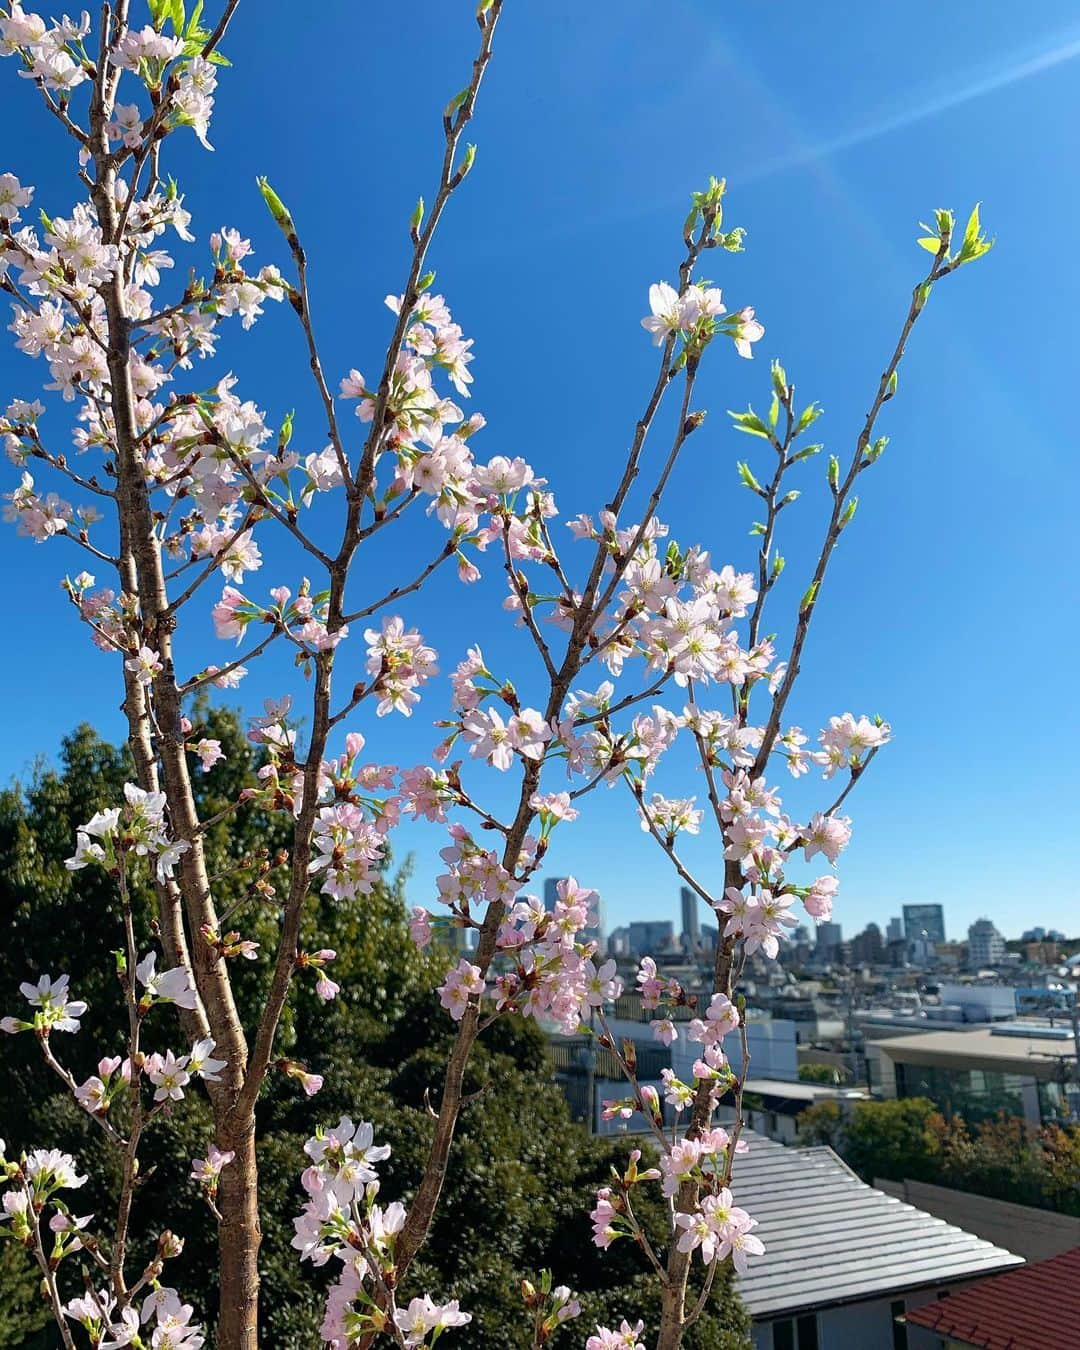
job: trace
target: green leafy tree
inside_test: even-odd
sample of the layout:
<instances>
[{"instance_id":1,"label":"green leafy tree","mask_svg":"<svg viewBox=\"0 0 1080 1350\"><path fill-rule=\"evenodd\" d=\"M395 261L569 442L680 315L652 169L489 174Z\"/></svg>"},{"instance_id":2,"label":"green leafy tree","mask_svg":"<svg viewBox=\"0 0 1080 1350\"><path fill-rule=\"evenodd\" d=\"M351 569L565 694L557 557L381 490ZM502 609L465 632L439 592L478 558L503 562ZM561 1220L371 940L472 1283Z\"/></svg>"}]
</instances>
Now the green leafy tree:
<instances>
[{"instance_id":1,"label":"green leafy tree","mask_svg":"<svg viewBox=\"0 0 1080 1350\"><path fill-rule=\"evenodd\" d=\"M927 1098L861 1102L847 1108L834 1101L818 1103L799 1116L800 1137L805 1143L828 1144L868 1181L878 1177L900 1181L906 1179L928 1181L990 1197L1071 1214L1080 1214L1080 1127L1052 1125L1035 1131L1022 1119L1004 1113L969 1124L961 1115L944 1116Z\"/></svg>"},{"instance_id":2,"label":"green leafy tree","mask_svg":"<svg viewBox=\"0 0 1080 1350\"><path fill-rule=\"evenodd\" d=\"M921 1098L858 1102L845 1109L835 1102L818 1103L799 1116L800 1138L809 1143L824 1143L834 1148L862 1177L872 1181L875 1176L896 1180L934 1180L933 1169L928 1153L928 1121L937 1114L933 1103Z\"/></svg>"},{"instance_id":3,"label":"green leafy tree","mask_svg":"<svg viewBox=\"0 0 1080 1350\"><path fill-rule=\"evenodd\" d=\"M798 1066L798 1081L820 1084L836 1085L847 1078L846 1072L835 1066L825 1063L805 1063Z\"/></svg>"}]
</instances>

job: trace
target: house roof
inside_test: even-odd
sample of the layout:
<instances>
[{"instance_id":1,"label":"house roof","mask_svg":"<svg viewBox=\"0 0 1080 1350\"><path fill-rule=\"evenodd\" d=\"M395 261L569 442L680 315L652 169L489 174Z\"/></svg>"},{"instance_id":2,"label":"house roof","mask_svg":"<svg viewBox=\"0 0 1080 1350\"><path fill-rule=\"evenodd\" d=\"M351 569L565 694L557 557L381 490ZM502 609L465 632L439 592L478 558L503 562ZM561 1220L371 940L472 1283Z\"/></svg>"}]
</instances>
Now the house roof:
<instances>
[{"instance_id":1,"label":"house roof","mask_svg":"<svg viewBox=\"0 0 1080 1350\"><path fill-rule=\"evenodd\" d=\"M907 1314L907 1320L964 1344L994 1350L1074 1350L1080 1326L1080 1248L1075 1248L1060 1255L1001 1274L956 1291L946 1299L923 1306Z\"/></svg>"},{"instance_id":2,"label":"house roof","mask_svg":"<svg viewBox=\"0 0 1080 1350\"><path fill-rule=\"evenodd\" d=\"M739 1279L740 1294L752 1317L758 1319L929 1287L943 1287L1022 1264L1022 1258L864 1184L829 1147L791 1148L751 1135L751 1151L736 1158L732 1182L735 1200L759 1221L757 1232L766 1246L765 1254L752 1260L748 1273Z\"/></svg>"}]
</instances>

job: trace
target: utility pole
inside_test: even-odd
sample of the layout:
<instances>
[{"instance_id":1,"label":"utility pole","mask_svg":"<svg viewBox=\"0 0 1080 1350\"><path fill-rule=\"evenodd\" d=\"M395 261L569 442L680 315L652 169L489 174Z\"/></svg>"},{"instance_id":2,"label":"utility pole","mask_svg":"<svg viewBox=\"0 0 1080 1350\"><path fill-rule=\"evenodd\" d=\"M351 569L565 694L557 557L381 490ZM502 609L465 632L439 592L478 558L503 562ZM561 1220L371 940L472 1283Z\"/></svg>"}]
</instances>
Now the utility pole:
<instances>
[{"instance_id":1,"label":"utility pole","mask_svg":"<svg viewBox=\"0 0 1080 1350\"><path fill-rule=\"evenodd\" d=\"M859 1060L855 1043L854 1030L855 976L853 972L848 978L847 999L847 1037L850 1049L851 1063L851 1081L853 1086L858 1086L860 1081Z\"/></svg>"},{"instance_id":2,"label":"utility pole","mask_svg":"<svg viewBox=\"0 0 1080 1350\"><path fill-rule=\"evenodd\" d=\"M588 1131L590 1135L596 1134L596 1064L597 1054L595 1028L595 1008L590 1007L589 1023L590 1032L586 1054L587 1084L586 1094L588 1106Z\"/></svg>"}]
</instances>

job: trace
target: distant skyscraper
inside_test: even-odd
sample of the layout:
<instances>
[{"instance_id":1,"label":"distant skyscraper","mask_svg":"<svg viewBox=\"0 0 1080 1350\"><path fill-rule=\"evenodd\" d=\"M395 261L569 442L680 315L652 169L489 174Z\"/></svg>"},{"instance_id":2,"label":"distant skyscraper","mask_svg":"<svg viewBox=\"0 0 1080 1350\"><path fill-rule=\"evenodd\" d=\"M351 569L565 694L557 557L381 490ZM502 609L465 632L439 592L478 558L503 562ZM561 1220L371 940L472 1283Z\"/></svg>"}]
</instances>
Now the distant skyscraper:
<instances>
[{"instance_id":1,"label":"distant skyscraper","mask_svg":"<svg viewBox=\"0 0 1080 1350\"><path fill-rule=\"evenodd\" d=\"M611 931L608 944L608 955L615 957L624 957L630 955L630 940L628 927L617 927Z\"/></svg>"},{"instance_id":2,"label":"distant skyscraper","mask_svg":"<svg viewBox=\"0 0 1080 1350\"><path fill-rule=\"evenodd\" d=\"M904 938L904 933L902 921L900 917L893 917L888 920L886 938L888 943L899 941Z\"/></svg>"},{"instance_id":3,"label":"distant skyscraper","mask_svg":"<svg viewBox=\"0 0 1080 1350\"><path fill-rule=\"evenodd\" d=\"M943 908L940 904L912 904L903 906L904 937L910 942L925 937L932 943L945 943L945 934Z\"/></svg>"},{"instance_id":4,"label":"distant skyscraper","mask_svg":"<svg viewBox=\"0 0 1080 1350\"><path fill-rule=\"evenodd\" d=\"M602 901L598 895L593 901L591 906L596 916L596 923L586 928L582 935L584 941L596 941L598 953L605 953L604 928L604 913ZM543 893L545 906L548 910L553 910L558 899L558 886L566 878L556 877L547 877L544 881Z\"/></svg>"},{"instance_id":5,"label":"distant skyscraper","mask_svg":"<svg viewBox=\"0 0 1080 1350\"><path fill-rule=\"evenodd\" d=\"M821 959L828 959L837 955L842 944L842 928L839 922L825 921L817 925L816 944L815 953Z\"/></svg>"},{"instance_id":6,"label":"distant skyscraper","mask_svg":"<svg viewBox=\"0 0 1080 1350\"><path fill-rule=\"evenodd\" d=\"M635 956L648 955L671 948L674 940L674 924L669 920L632 922L629 926L629 945L631 954Z\"/></svg>"},{"instance_id":7,"label":"distant skyscraper","mask_svg":"<svg viewBox=\"0 0 1080 1350\"><path fill-rule=\"evenodd\" d=\"M1004 961L1006 950L1005 940L988 918L981 918L968 928L969 950L969 966L974 969L981 967L998 965Z\"/></svg>"},{"instance_id":8,"label":"distant skyscraper","mask_svg":"<svg viewBox=\"0 0 1080 1350\"><path fill-rule=\"evenodd\" d=\"M682 938L685 951L693 953L700 945L701 936L698 909L698 895L692 888L683 886L680 891L682 918Z\"/></svg>"},{"instance_id":9,"label":"distant skyscraper","mask_svg":"<svg viewBox=\"0 0 1080 1350\"><path fill-rule=\"evenodd\" d=\"M883 946L881 931L876 924L870 923L863 932L856 936L851 942L851 957L854 962L872 964L877 964L882 960Z\"/></svg>"}]
</instances>

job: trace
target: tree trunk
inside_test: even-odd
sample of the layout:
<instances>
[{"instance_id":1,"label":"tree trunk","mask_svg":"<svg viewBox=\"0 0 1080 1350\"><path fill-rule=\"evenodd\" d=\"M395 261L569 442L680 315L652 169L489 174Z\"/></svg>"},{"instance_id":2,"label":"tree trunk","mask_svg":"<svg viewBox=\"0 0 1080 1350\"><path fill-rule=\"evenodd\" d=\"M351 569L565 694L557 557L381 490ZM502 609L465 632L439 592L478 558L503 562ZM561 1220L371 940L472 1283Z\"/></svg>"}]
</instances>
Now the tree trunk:
<instances>
[{"instance_id":1,"label":"tree trunk","mask_svg":"<svg viewBox=\"0 0 1080 1350\"><path fill-rule=\"evenodd\" d=\"M682 1280L671 1287L665 1288L662 1293L661 1318L655 1350L680 1350L683 1340L683 1326L686 1284L686 1272L683 1272Z\"/></svg>"},{"instance_id":2,"label":"tree trunk","mask_svg":"<svg viewBox=\"0 0 1080 1350\"><path fill-rule=\"evenodd\" d=\"M219 1350L258 1350L259 1252L262 1238L259 1214L254 1122L250 1118L239 1135L223 1139L221 1145L236 1152L234 1160L222 1170L217 1201L222 1218L219 1227L220 1300L219 1319L215 1344Z\"/></svg>"},{"instance_id":3,"label":"tree trunk","mask_svg":"<svg viewBox=\"0 0 1080 1350\"><path fill-rule=\"evenodd\" d=\"M221 1147L235 1151L235 1161L224 1170L219 1186L221 1290L218 1350L256 1350L258 1319L258 1254L261 1241L259 1218L253 1111L244 1109L233 1124L235 1103L244 1085L249 1053L224 959L203 941L186 942L180 904L192 935L206 927L216 932L218 923L186 757L181 700L171 649L176 615L171 611L149 490L142 461L130 370L131 328L120 270L101 287L108 325L107 359L116 448L116 491L121 548L121 583L135 582L144 639L157 651L164 666L152 685L157 742L151 741L145 695L133 699L130 679L125 706L144 789L164 788L172 834L190 845L178 863L178 894L170 883L159 886L164 940L177 962L187 963L205 1015L185 1019L189 1030L209 1031L226 1066L220 1083L207 1085ZM101 94L92 107L92 138L98 177L91 192L104 239L124 251L116 194L116 170L109 156L107 130L116 89L101 75ZM117 22L127 21L124 4Z\"/></svg>"}]
</instances>

